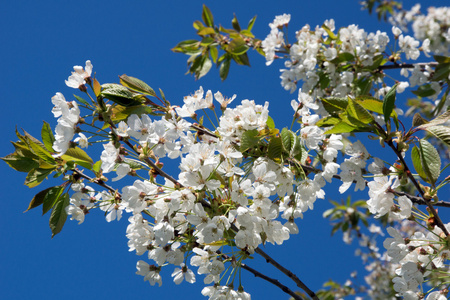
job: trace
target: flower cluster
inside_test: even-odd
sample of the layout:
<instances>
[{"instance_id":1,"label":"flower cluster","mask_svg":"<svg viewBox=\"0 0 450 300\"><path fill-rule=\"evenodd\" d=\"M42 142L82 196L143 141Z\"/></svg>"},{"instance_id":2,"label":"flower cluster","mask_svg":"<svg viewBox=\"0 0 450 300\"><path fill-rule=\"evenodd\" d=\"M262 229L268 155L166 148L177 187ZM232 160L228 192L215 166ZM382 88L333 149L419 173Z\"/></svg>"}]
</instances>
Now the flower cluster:
<instances>
[{"instance_id":1,"label":"flower cluster","mask_svg":"<svg viewBox=\"0 0 450 300\"><path fill-rule=\"evenodd\" d=\"M387 55L389 36L385 32L368 33L354 24L336 31L334 20L329 20L312 30L308 24L296 33L296 42L288 46L282 30L288 26L290 15L279 16L270 24L271 32L262 43L268 66L282 53L286 54L285 69L281 70L282 86L293 93L302 81L297 98L290 103L294 113L291 129L277 130L269 116L269 103L259 104L253 100L243 100L234 107L228 107L236 97L226 98L219 92L204 91L202 87L191 95L184 97L182 106L172 106L161 93L162 99L144 82L125 75L120 77L122 85L101 84L92 76L92 64L87 60L85 68L76 65L66 84L88 94L92 103L76 97L90 113L81 118L77 101L68 102L60 92L52 98L54 116L58 119L53 142L51 134L47 133L47 142L52 139L53 157L46 157L42 167L54 167L67 183L55 188L60 194L67 186L74 192L62 198L65 213L81 225L89 212L98 208L103 211L107 221L120 220L125 212L129 223L126 232L129 250L144 258L137 262L137 273L152 285L162 285L161 269L173 265L172 277L176 284L197 282L193 266L207 285L201 293L211 299L251 299L234 275L246 266L243 261L258 253L265 243L280 245L299 232L297 220L314 207L316 200L325 198L325 186L335 179L340 179L339 193L344 194L354 185L354 192L368 190L367 200L360 204L378 219L387 222L424 222L426 230L415 227L405 237L394 227L387 228L391 237L384 240L385 254L381 254L374 240L361 232L357 222L366 218L353 207L342 205L334 218L347 218L348 224L341 226L345 242L351 243L354 231L367 252L358 251L370 273L366 278L368 285L392 284L396 294L407 299L441 299L446 290L424 292L425 283L429 278L437 288L445 284L435 274L448 272L448 233L450 225L442 225L431 200L449 179L437 184L442 162L425 157L435 150L428 141L420 140L413 162L419 175L413 176L404 158L415 131L402 132L398 120L401 110L394 110L395 92L401 93L409 86L426 85L434 74L430 65L402 69L401 75L409 78L409 82L397 82L396 89L386 85L380 67L387 61L415 60L431 51L443 53L444 49L433 42L447 36L437 26L448 26L448 9L431 10L423 19L415 9L402 17L414 21L415 38L402 33L405 28L393 27L392 32L399 49ZM371 156L362 141L352 139L351 133L360 131L374 133L382 146L389 145L399 159L391 166L379 158ZM438 121L415 120L416 131L438 126L434 135L445 133L444 142L448 142L448 131L440 126L450 119L445 115ZM404 192L412 181L430 210L427 215L412 204L415 197ZM103 146L97 164L81 149L93 144ZM217 121L212 131L206 128L200 113L215 115ZM168 159L178 163L177 177L166 173L165 163ZM370 289L373 298L393 296L387 287L380 290ZM111 180L125 182L121 189L109 186L107 175L113 172L117 175ZM443 84L435 81L428 85L434 92L431 98L438 96ZM374 235L383 235L380 228L373 225L368 230ZM79 170L79 165L95 173L94 179ZM217 118L214 100L219 103L222 115ZM94 90L95 98L89 95L86 84ZM149 97L156 97L163 105L156 105ZM419 177L431 186L419 185ZM132 182L124 179L129 176L136 177ZM95 191L93 183L103 189Z\"/></svg>"}]
</instances>

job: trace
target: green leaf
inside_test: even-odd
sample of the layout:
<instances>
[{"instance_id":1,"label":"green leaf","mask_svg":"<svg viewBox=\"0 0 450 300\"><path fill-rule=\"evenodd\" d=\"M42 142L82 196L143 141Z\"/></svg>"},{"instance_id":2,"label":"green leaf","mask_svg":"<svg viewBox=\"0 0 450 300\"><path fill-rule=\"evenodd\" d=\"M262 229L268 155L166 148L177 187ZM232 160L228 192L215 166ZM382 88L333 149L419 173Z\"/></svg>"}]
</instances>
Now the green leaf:
<instances>
[{"instance_id":1,"label":"green leaf","mask_svg":"<svg viewBox=\"0 0 450 300\"><path fill-rule=\"evenodd\" d=\"M354 59L354 55L350 53L344 52L343 52L339 54L337 58L336 58L331 62L336 63L334 62L339 63L353 61Z\"/></svg>"},{"instance_id":2,"label":"green leaf","mask_svg":"<svg viewBox=\"0 0 450 300\"><path fill-rule=\"evenodd\" d=\"M234 29L238 32L242 31L241 30L241 28L238 21L236 17L236 16L235 14L232 20L232 25Z\"/></svg>"},{"instance_id":3,"label":"green leaf","mask_svg":"<svg viewBox=\"0 0 450 300\"><path fill-rule=\"evenodd\" d=\"M250 63L248 58L248 54L246 53L239 55L232 55L233 60L237 63L237 64L242 65L250 66Z\"/></svg>"},{"instance_id":4,"label":"green leaf","mask_svg":"<svg viewBox=\"0 0 450 300\"><path fill-rule=\"evenodd\" d=\"M53 144L55 140L52 130L50 126L45 120L43 126L41 130L41 135L43 143L46 149L51 152L55 152L52 147Z\"/></svg>"},{"instance_id":5,"label":"green leaf","mask_svg":"<svg viewBox=\"0 0 450 300\"><path fill-rule=\"evenodd\" d=\"M193 22L193 25L194 29L199 30L204 27L203 23L200 21L197 20Z\"/></svg>"},{"instance_id":6,"label":"green leaf","mask_svg":"<svg viewBox=\"0 0 450 300\"><path fill-rule=\"evenodd\" d=\"M39 163L37 162L33 159L29 157L24 157L16 155L11 154L4 157L0 158L12 168L17 171L22 172L27 172L27 173L34 169L39 167Z\"/></svg>"},{"instance_id":7,"label":"green leaf","mask_svg":"<svg viewBox=\"0 0 450 300\"><path fill-rule=\"evenodd\" d=\"M435 69L433 76L432 75L431 81L438 81L445 80L449 78L450 70L450 63L440 63Z\"/></svg>"},{"instance_id":8,"label":"green leaf","mask_svg":"<svg viewBox=\"0 0 450 300\"><path fill-rule=\"evenodd\" d=\"M67 218L67 215L65 209L69 204L70 202L70 198L68 194L68 192L58 199L58 200L54 205L50 218L49 222L50 228L52 232L52 238L61 231Z\"/></svg>"},{"instance_id":9,"label":"green leaf","mask_svg":"<svg viewBox=\"0 0 450 300\"><path fill-rule=\"evenodd\" d=\"M64 155L61 156L62 159L66 161L72 161L85 167L89 169L93 168L92 167L93 161L85 151L78 147L74 147L76 148L69 148Z\"/></svg>"},{"instance_id":10,"label":"green leaf","mask_svg":"<svg viewBox=\"0 0 450 300\"><path fill-rule=\"evenodd\" d=\"M215 47L210 47L209 50L210 55L213 62L216 63L217 63L218 55L218 49Z\"/></svg>"},{"instance_id":11,"label":"green leaf","mask_svg":"<svg viewBox=\"0 0 450 300\"><path fill-rule=\"evenodd\" d=\"M291 152L290 155L291 155L298 161L303 164L304 164L306 160L308 155L305 149L302 145L302 141L300 137L298 136L297 136Z\"/></svg>"},{"instance_id":12,"label":"green leaf","mask_svg":"<svg viewBox=\"0 0 450 300\"><path fill-rule=\"evenodd\" d=\"M345 110L348 104L348 99L346 98L332 97L328 97L330 98L321 98L323 106L324 106L325 110L331 114Z\"/></svg>"},{"instance_id":13,"label":"green leaf","mask_svg":"<svg viewBox=\"0 0 450 300\"><path fill-rule=\"evenodd\" d=\"M87 105L85 106L90 106L90 103L89 103L84 99L83 98L78 96L74 94L72 95L81 103Z\"/></svg>"},{"instance_id":14,"label":"green leaf","mask_svg":"<svg viewBox=\"0 0 450 300\"><path fill-rule=\"evenodd\" d=\"M450 111L447 111L445 112L434 119L430 121L425 124L420 125L418 128L421 129L425 129L428 127L439 125L447 122L450 118Z\"/></svg>"},{"instance_id":15,"label":"green leaf","mask_svg":"<svg viewBox=\"0 0 450 300\"><path fill-rule=\"evenodd\" d=\"M201 44L200 42L201 46L205 47L210 45L215 41L214 38L207 36L209 37L204 37L201 42Z\"/></svg>"},{"instance_id":16,"label":"green leaf","mask_svg":"<svg viewBox=\"0 0 450 300\"><path fill-rule=\"evenodd\" d=\"M450 87L449 85L439 101L439 103L437 104L432 112L433 115L439 114L443 108L446 102L447 97L450 91Z\"/></svg>"},{"instance_id":17,"label":"green leaf","mask_svg":"<svg viewBox=\"0 0 450 300\"><path fill-rule=\"evenodd\" d=\"M335 117L330 116L323 118L318 121L317 121L315 125L319 127L326 127L335 125L342 121L340 120L342 119Z\"/></svg>"},{"instance_id":18,"label":"green leaf","mask_svg":"<svg viewBox=\"0 0 450 300\"><path fill-rule=\"evenodd\" d=\"M241 55L245 53L246 53L249 48L246 44L246 43L242 38L238 37L238 38L233 39L228 45L225 50L230 53L236 55Z\"/></svg>"},{"instance_id":19,"label":"green leaf","mask_svg":"<svg viewBox=\"0 0 450 300\"><path fill-rule=\"evenodd\" d=\"M27 137L27 142L33 152L42 160L50 165L56 165L56 162L52 155L51 155L42 143L36 143L32 140L28 138Z\"/></svg>"},{"instance_id":20,"label":"green leaf","mask_svg":"<svg viewBox=\"0 0 450 300\"><path fill-rule=\"evenodd\" d=\"M280 134L281 136L282 145L285 150L290 153L294 146L296 139L296 135L291 131L286 128L283 128Z\"/></svg>"},{"instance_id":21,"label":"green leaf","mask_svg":"<svg viewBox=\"0 0 450 300\"><path fill-rule=\"evenodd\" d=\"M209 27L205 27L201 29L196 33L201 36L216 34L214 33L216 33L214 29L214 28Z\"/></svg>"},{"instance_id":22,"label":"green leaf","mask_svg":"<svg viewBox=\"0 0 450 300\"><path fill-rule=\"evenodd\" d=\"M325 135L330 134L334 134L352 132L358 129L357 128L357 127L350 125L347 123L343 121L341 121L332 128L328 130L324 133Z\"/></svg>"},{"instance_id":23,"label":"green leaf","mask_svg":"<svg viewBox=\"0 0 450 300\"><path fill-rule=\"evenodd\" d=\"M227 77L229 72L230 66L230 61L231 61L229 57L226 57L223 61L220 66L219 72L221 80L224 81Z\"/></svg>"},{"instance_id":24,"label":"green leaf","mask_svg":"<svg viewBox=\"0 0 450 300\"><path fill-rule=\"evenodd\" d=\"M433 126L427 127L426 128L425 130L429 133L438 138L448 146L450 146L450 127L441 125L437 125Z\"/></svg>"},{"instance_id":25,"label":"green leaf","mask_svg":"<svg viewBox=\"0 0 450 300\"><path fill-rule=\"evenodd\" d=\"M43 212L42 215L45 215L55 204L59 199L61 195L64 190L64 187L60 186L54 186L49 189L43 200L43 209L42 207Z\"/></svg>"},{"instance_id":26,"label":"green leaf","mask_svg":"<svg viewBox=\"0 0 450 300\"><path fill-rule=\"evenodd\" d=\"M26 211L25 212L36 207L37 207L44 203L43 202L45 197L52 187L46 189L41 191L35 195L29 204L29 205Z\"/></svg>"},{"instance_id":27,"label":"green leaf","mask_svg":"<svg viewBox=\"0 0 450 300\"><path fill-rule=\"evenodd\" d=\"M120 105L128 107L128 106L132 106L142 104L141 101L134 99L134 96L132 92L125 87L121 85L115 84L103 84L102 87L101 96L110 100Z\"/></svg>"},{"instance_id":28,"label":"green leaf","mask_svg":"<svg viewBox=\"0 0 450 300\"><path fill-rule=\"evenodd\" d=\"M428 121L423 118L419 113L415 113L414 117L413 115L413 119L412 123L414 127L418 127L420 126L428 123Z\"/></svg>"},{"instance_id":29,"label":"green leaf","mask_svg":"<svg viewBox=\"0 0 450 300\"><path fill-rule=\"evenodd\" d=\"M270 129L275 129L275 124L273 119L269 116L268 117L268 118L266 122L267 127Z\"/></svg>"},{"instance_id":30,"label":"green leaf","mask_svg":"<svg viewBox=\"0 0 450 300\"><path fill-rule=\"evenodd\" d=\"M93 165L92 170L93 172L98 173L99 173L101 168L102 162L100 159L99 161L98 161Z\"/></svg>"},{"instance_id":31,"label":"green leaf","mask_svg":"<svg viewBox=\"0 0 450 300\"><path fill-rule=\"evenodd\" d=\"M204 76L208 73L212 66L212 63L209 57L205 55L204 58L204 59L201 65L201 69L197 72L196 77L196 79L199 79Z\"/></svg>"},{"instance_id":32,"label":"green leaf","mask_svg":"<svg viewBox=\"0 0 450 300\"><path fill-rule=\"evenodd\" d=\"M248 31L251 31L256 20L256 16L254 16L249 22L247 28Z\"/></svg>"},{"instance_id":33,"label":"green leaf","mask_svg":"<svg viewBox=\"0 0 450 300\"><path fill-rule=\"evenodd\" d=\"M335 224L333 227L331 231L331 235L333 235L340 229L343 224L344 223L338 222L340 223Z\"/></svg>"},{"instance_id":34,"label":"green leaf","mask_svg":"<svg viewBox=\"0 0 450 300\"><path fill-rule=\"evenodd\" d=\"M398 84L395 84L387 93L385 96L383 103L383 112L385 123L388 124L390 119L391 114L395 106L396 94L396 89Z\"/></svg>"},{"instance_id":35,"label":"green leaf","mask_svg":"<svg viewBox=\"0 0 450 300\"><path fill-rule=\"evenodd\" d=\"M258 136L259 134L258 130L254 129L255 130L249 130L243 133L241 141L240 151L243 152L249 149L255 147L253 146L257 145L261 138L261 137Z\"/></svg>"},{"instance_id":36,"label":"green leaf","mask_svg":"<svg viewBox=\"0 0 450 300\"><path fill-rule=\"evenodd\" d=\"M171 49L173 52L177 52L182 53L189 55L193 55L201 53L201 49L199 49L200 42L196 40L186 40L179 43L173 48Z\"/></svg>"},{"instance_id":37,"label":"green leaf","mask_svg":"<svg viewBox=\"0 0 450 300\"><path fill-rule=\"evenodd\" d=\"M413 164L414 168L419 176L423 179L426 180L426 174L422 167L422 162L419 148L416 146L414 146L411 152L411 157Z\"/></svg>"},{"instance_id":38,"label":"green leaf","mask_svg":"<svg viewBox=\"0 0 450 300\"><path fill-rule=\"evenodd\" d=\"M153 111L149 106L144 105L140 105L127 107L119 105L117 105L112 109L112 113L111 120L115 122L120 122L118 121L126 120L130 115L135 114L139 116L144 115L142 114L147 114L151 115Z\"/></svg>"},{"instance_id":39,"label":"green leaf","mask_svg":"<svg viewBox=\"0 0 450 300\"><path fill-rule=\"evenodd\" d=\"M156 96L155 92L151 87L141 80L134 77L128 76L124 73L123 75L119 77L122 85L131 89L137 92L145 94L151 96Z\"/></svg>"},{"instance_id":40,"label":"green leaf","mask_svg":"<svg viewBox=\"0 0 450 300\"><path fill-rule=\"evenodd\" d=\"M435 60L439 63L450 63L450 57L446 56L443 56L435 55L433 56Z\"/></svg>"},{"instance_id":41,"label":"green leaf","mask_svg":"<svg viewBox=\"0 0 450 300\"><path fill-rule=\"evenodd\" d=\"M268 146L268 157L277 162L279 162L281 159L282 152L283 148L281 138L279 137L275 137L271 139Z\"/></svg>"},{"instance_id":42,"label":"green leaf","mask_svg":"<svg viewBox=\"0 0 450 300\"><path fill-rule=\"evenodd\" d=\"M432 144L422 138L420 141L420 155L422 166L428 180L433 186L440 174L441 162L440 157L438 152Z\"/></svg>"},{"instance_id":43,"label":"green leaf","mask_svg":"<svg viewBox=\"0 0 450 300\"><path fill-rule=\"evenodd\" d=\"M328 35L332 40L336 40L337 38L337 37L324 23L321 27L328 33Z\"/></svg>"},{"instance_id":44,"label":"green leaf","mask_svg":"<svg viewBox=\"0 0 450 300\"><path fill-rule=\"evenodd\" d=\"M430 84L426 84L421 86L415 91L413 91L411 92L417 96L422 97L422 98L431 96L437 93L436 92L433 88L432 88Z\"/></svg>"},{"instance_id":45,"label":"green leaf","mask_svg":"<svg viewBox=\"0 0 450 300\"><path fill-rule=\"evenodd\" d=\"M383 101L380 100L370 96L360 96L355 98L355 101L367 110L370 111L380 114L383 114ZM395 118L397 117L397 113L393 109L390 116Z\"/></svg>"},{"instance_id":46,"label":"green leaf","mask_svg":"<svg viewBox=\"0 0 450 300\"><path fill-rule=\"evenodd\" d=\"M210 27L214 27L214 23L213 16L209 8L205 5L203 5L202 17L203 21L206 25L206 26Z\"/></svg>"},{"instance_id":47,"label":"green leaf","mask_svg":"<svg viewBox=\"0 0 450 300\"><path fill-rule=\"evenodd\" d=\"M27 176L25 181L25 185L26 185L31 188L32 188L39 185L43 180L47 178L47 176L51 174L54 170L55 169L44 169L38 168L30 171Z\"/></svg>"},{"instance_id":48,"label":"green leaf","mask_svg":"<svg viewBox=\"0 0 450 300\"><path fill-rule=\"evenodd\" d=\"M349 115L360 121L365 124L368 124L374 121L374 117L362 106L352 99L352 98L348 97L348 105L346 110Z\"/></svg>"},{"instance_id":49,"label":"green leaf","mask_svg":"<svg viewBox=\"0 0 450 300\"><path fill-rule=\"evenodd\" d=\"M319 76L319 78L320 88L323 89L327 88L330 84L331 81L327 73L321 73Z\"/></svg>"}]
</instances>

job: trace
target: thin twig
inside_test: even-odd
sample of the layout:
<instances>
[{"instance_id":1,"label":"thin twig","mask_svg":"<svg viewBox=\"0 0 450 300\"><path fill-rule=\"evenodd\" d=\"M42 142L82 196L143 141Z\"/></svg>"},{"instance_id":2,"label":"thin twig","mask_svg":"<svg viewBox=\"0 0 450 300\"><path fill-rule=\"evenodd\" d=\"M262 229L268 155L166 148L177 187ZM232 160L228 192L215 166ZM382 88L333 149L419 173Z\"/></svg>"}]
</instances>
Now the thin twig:
<instances>
[{"instance_id":1,"label":"thin twig","mask_svg":"<svg viewBox=\"0 0 450 300\"><path fill-rule=\"evenodd\" d=\"M411 195L404 192L400 192L394 191L395 193L396 194L400 196L405 196L409 198L412 202L421 205L427 205L426 201L423 198ZM432 202L433 207L434 206L445 207L449 207L450 209L450 203L448 202L442 201Z\"/></svg>"},{"instance_id":2,"label":"thin twig","mask_svg":"<svg viewBox=\"0 0 450 300\"><path fill-rule=\"evenodd\" d=\"M255 252L262 256L262 257L266 259L266 261L274 266L286 275L297 284L297 286L304 290L312 299L319 300L319 299L315 293L311 290L293 273L284 267L272 258L262 250L259 247L255 249Z\"/></svg>"},{"instance_id":3,"label":"thin twig","mask_svg":"<svg viewBox=\"0 0 450 300\"><path fill-rule=\"evenodd\" d=\"M111 192L113 193L117 193L117 190L116 190L102 181L101 180L92 178L87 175L84 174L84 173L77 169L76 169L72 171L81 177L86 179L92 182L105 188Z\"/></svg>"},{"instance_id":4,"label":"thin twig","mask_svg":"<svg viewBox=\"0 0 450 300\"><path fill-rule=\"evenodd\" d=\"M403 157L391 140L386 141L386 142L396 154L399 159L400 160L404 167L405 172L420 194L422 198L425 202L427 206L432 214L435 220L438 227L444 232L446 236L449 236L449 233L438 215L436 210L433 206L433 205L431 201L426 199L424 191L422 189L419 184L414 177L408 167Z\"/></svg>"},{"instance_id":5,"label":"thin twig","mask_svg":"<svg viewBox=\"0 0 450 300\"><path fill-rule=\"evenodd\" d=\"M432 67L436 67L438 64L438 62L427 62L425 63L419 63L409 64L405 63L399 64L386 65L380 66L376 69L379 70L396 69L413 68L416 66L423 67L421 68L428 66Z\"/></svg>"}]
</instances>

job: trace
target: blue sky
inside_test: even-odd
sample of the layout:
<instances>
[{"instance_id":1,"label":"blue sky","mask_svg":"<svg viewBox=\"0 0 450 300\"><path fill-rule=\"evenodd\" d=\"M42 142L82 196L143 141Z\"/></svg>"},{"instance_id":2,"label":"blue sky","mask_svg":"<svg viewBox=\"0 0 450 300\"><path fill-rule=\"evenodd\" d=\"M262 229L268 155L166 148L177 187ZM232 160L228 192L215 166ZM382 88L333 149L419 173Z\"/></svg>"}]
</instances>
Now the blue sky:
<instances>
[{"instance_id":1,"label":"blue sky","mask_svg":"<svg viewBox=\"0 0 450 300\"><path fill-rule=\"evenodd\" d=\"M217 23L229 28L234 12L243 26L256 14L257 18L253 33L263 39L269 32L268 24L277 14L290 13L292 17L290 25L291 36L306 23L314 26L334 17L337 28L357 23L368 31L384 30L390 32L389 27L361 10L357 1L279 1L265 4L261 1L114 1L18 1L4 1L0 14L2 70L1 79L2 112L0 121L3 134L0 157L14 151L9 141L15 141L14 127L23 128L38 137L43 119L55 127L56 121L51 113L51 97L57 92L62 92L68 100L75 91L64 84L74 65L83 65L88 58L92 61L97 78L101 83L118 82L118 76L124 74L140 78L156 89L161 88L172 104L181 104L182 98L198 89L200 85L215 92L219 90L225 95L237 94L239 100L252 98L258 103L270 102L270 113L278 128L290 125L292 113L289 103L296 96L284 91L279 82L279 62L267 68L262 57L253 53L250 57L252 68L232 66L227 81L221 82L216 69L199 81L185 74L187 57L170 51L179 41L197 37L191 23L201 17L202 2L209 6ZM101 213L91 214L82 225L68 221L61 234L52 239L47 216L42 217L39 209L24 213L32 196L52 183L45 183L34 189L24 186L25 174L13 171L4 163L0 163L2 198L3 205L0 214L1 257L0 286L2 299L123 299L131 296L135 299L180 299L201 299L202 284L175 286L170 277L171 267L163 273L163 284L162 288L152 287L136 274L136 262L141 258L128 251L125 229L128 224L125 217L120 222L106 223ZM330 205L327 200L318 200L315 210L306 214L299 224L300 233L280 247L266 246L266 251L293 271L313 290L318 290L323 282L331 278L343 282L360 261L353 256L353 248L342 244L340 235L330 238L330 228L321 215ZM286 294L249 274L245 274L244 286L254 299L287 298ZM248 264L286 283L286 278L256 258ZM340 200L343 196L330 192L326 199ZM201 282L204 277L197 276L197 282ZM436 4L442 1L430 1Z\"/></svg>"}]
</instances>

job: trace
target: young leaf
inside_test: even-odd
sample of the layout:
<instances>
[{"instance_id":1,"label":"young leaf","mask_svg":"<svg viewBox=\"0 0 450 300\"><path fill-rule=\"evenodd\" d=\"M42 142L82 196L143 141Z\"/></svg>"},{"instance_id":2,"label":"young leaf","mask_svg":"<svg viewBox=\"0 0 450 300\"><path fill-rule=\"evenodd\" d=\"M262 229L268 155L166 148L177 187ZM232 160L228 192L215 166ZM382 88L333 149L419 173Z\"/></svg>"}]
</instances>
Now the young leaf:
<instances>
[{"instance_id":1,"label":"young leaf","mask_svg":"<svg viewBox=\"0 0 450 300\"><path fill-rule=\"evenodd\" d=\"M30 147L31 150L42 160L50 165L56 165L56 161L41 142L37 143L33 140L27 137L27 142Z\"/></svg>"},{"instance_id":2,"label":"young leaf","mask_svg":"<svg viewBox=\"0 0 450 300\"><path fill-rule=\"evenodd\" d=\"M345 110L348 104L348 99L346 98L330 97L328 98L321 98L323 106L324 106L325 110L331 114L344 110Z\"/></svg>"},{"instance_id":3,"label":"young leaf","mask_svg":"<svg viewBox=\"0 0 450 300\"><path fill-rule=\"evenodd\" d=\"M447 122L450 118L450 111L446 111L446 112L440 115L434 119L419 126L418 128L421 129L425 129L428 127L433 126L440 125Z\"/></svg>"},{"instance_id":4,"label":"young leaf","mask_svg":"<svg viewBox=\"0 0 450 300\"><path fill-rule=\"evenodd\" d=\"M275 137L271 139L268 146L268 157L277 162L278 162L281 160L282 150L283 148L281 138L277 137Z\"/></svg>"},{"instance_id":5,"label":"young leaf","mask_svg":"<svg viewBox=\"0 0 450 300\"><path fill-rule=\"evenodd\" d=\"M206 55L205 55L203 60L202 61L201 67L196 74L196 78L197 80L204 76L208 73L212 66L212 63L210 58Z\"/></svg>"},{"instance_id":6,"label":"young leaf","mask_svg":"<svg viewBox=\"0 0 450 300\"><path fill-rule=\"evenodd\" d=\"M219 72L221 80L224 81L227 77L229 72L230 66L230 61L231 61L229 57L227 56L223 61L220 66Z\"/></svg>"},{"instance_id":7,"label":"young leaf","mask_svg":"<svg viewBox=\"0 0 450 300\"><path fill-rule=\"evenodd\" d=\"M102 87L101 86L97 79L95 79L93 83L93 88L95 96L98 97L100 95Z\"/></svg>"},{"instance_id":8,"label":"young leaf","mask_svg":"<svg viewBox=\"0 0 450 300\"><path fill-rule=\"evenodd\" d=\"M248 31L251 31L256 20L256 16L254 16L249 22L247 28Z\"/></svg>"},{"instance_id":9,"label":"young leaf","mask_svg":"<svg viewBox=\"0 0 450 300\"><path fill-rule=\"evenodd\" d=\"M103 89L100 94L102 96L120 105L128 107L129 106L137 105L142 104L141 101L135 100L134 97L133 93L125 87L121 85L115 84L104 84L102 87Z\"/></svg>"},{"instance_id":10,"label":"young leaf","mask_svg":"<svg viewBox=\"0 0 450 300\"><path fill-rule=\"evenodd\" d=\"M246 53L249 48L246 44L246 43L242 38L238 37L238 38L233 39L226 48L225 50L230 53L236 55L241 55L245 53Z\"/></svg>"},{"instance_id":11,"label":"young leaf","mask_svg":"<svg viewBox=\"0 0 450 300\"><path fill-rule=\"evenodd\" d=\"M78 101L83 104L87 106L91 106L90 105L86 100L81 97L78 96L74 94L73 95L77 100Z\"/></svg>"},{"instance_id":12,"label":"young leaf","mask_svg":"<svg viewBox=\"0 0 450 300\"><path fill-rule=\"evenodd\" d=\"M346 110L348 114L364 124L368 124L374 121L374 117L362 106L352 99L352 98L348 97L348 105Z\"/></svg>"},{"instance_id":13,"label":"young leaf","mask_svg":"<svg viewBox=\"0 0 450 300\"><path fill-rule=\"evenodd\" d=\"M436 90L433 89L430 84L424 84L426 85L422 85L416 90L411 92L417 96L422 97L422 98L431 96L435 94L436 94Z\"/></svg>"},{"instance_id":14,"label":"young leaf","mask_svg":"<svg viewBox=\"0 0 450 300\"><path fill-rule=\"evenodd\" d=\"M268 118L266 122L267 127L270 129L275 129L275 124L273 119L269 116L268 117Z\"/></svg>"},{"instance_id":15,"label":"young leaf","mask_svg":"<svg viewBox=\"0 0 450 300\"><path fill-rule=\"evenodd\" d=\"M27 172L27 173L34 169L39 167L39 163L35 160L29 157L25 157L11 154L4 157L0 158L12 168L17 171L22 172Z\"/></svg>"},{"instance_id":16,"label":"young leaf","mask_svg":"<svg viewBox=\"0 0 450 300\"><path fill-rule=\"evenodd\" d=\"M51 187L48 191L43 200L43 205L42 209L43 211L42 215L46 214L54 205L57 202L61 195L64 190L64 187L60 186L54 186L56 187Z\"/></svg>"},{"instance_id":17,"label":"young leaf","mask_svg":"<svg viewBox=\"0 0 450 300\"><path fill-rule=\"evenodd\" d=\"M232 20L232 25L234 29L238 32L242 31L241 30L241 28L238 21L236 17L236 16L235 14Z\"/></svg>"},{"instance_id":18,"label":"young leaf","mask_svg":"<svg viewBox=\"0 0 450 300\"><path fill-rule=\"evenodd\" d=\"M70 198L68 193L67 193L60 197L54 205L50 218L49 223L50 228L52 232L52 238L61 231L67 218L67 214L65 210L65 208L69 205L70 201Z\"/></svg>"},{"instance_id":19,"label":"young leaf","mask_svg":"<svg viewBox=\"0 0 450 300\"><path fill-rule=\"evenodd\" d=\"M93 165L92 170L93 172L98 173L99 173L101 168L102 162L100 159L99 161L98 161Z\"/></svg>"},{"instance_id":20,"label":"young leaf","mask_svg":"<svg viewBox=\"0 0 450 300\"><path fill-rule=\"evenodd\" d=\"M245 132L244 133L242 136L240 151L243 152L251 148L252 148L259 142L260 138L258 135L259 134L258 130L254 129L255 130L249 130Z\"/></svg>"},{"instance_id":21,"label":"young leaf","mask_svg":"<svg viewBox=\"0 0 450 300\"><path fill-rule=\"evenodd\" d=\"M448 146L450 146L450 127L441 125L438 125L434 126L426 127L425 130L429 133L438 138Z\"/></svg>"},{"instance_id":22,"label":"young leaf","mask_svg":"<svg viewBox=\"0 0 450 300\"><path fill-rule=\"evenodd\" d=\"M387 93L385 96L383 103L383 112L385 123L388 124L390 119L391 114L395 106L396 90L398 84L395 84Z\"/></svg>"},{"instance_id":23,"label":"young leaf","mask_svg":"<svg viewBox=\"0 0 450 300\"><path fill-rule=\"evenodd\" d=\"M55 140L52 130L50 126L45 120L43 126L41 130L41 135L43 143L46 149L51 152L55 152L52 147Z\"/></svg>"},{"instance_id":24,"label":"young leaf","mask_svg":"<svg viewBox=\"0 0 450 300\"><path fill-rule=\"evenodd\" d=\"M357 130L357 127L351 125L343 121L342 121L338 123L332 128L328 130L324 133L325 135L330 134L334 134L350 132Z\"/></svg>"},{"instance_id":25,"label":"young leaf","mask_svg":"<svg viewBox=\"0 0 450 300\"><path fill-rule=\"evenodd\" d=\"M64 155L61 156L62 159L66 161L72 161L81 165L89 169L93 168L92 167L93 161L90 157L85 151L78 147L74 147L76 148L69 148Z\"/></svg>"},{"instance_id":26,"label":"young leaf","mask_svg":"<svg viewBox=\"0 0 450 300\"><path fill-rule=\"evenodd\" d=\"M134 77L128 76L124 73L123 75L119 77L122 85L131 89L137 92L145 94L151 96L156 96L156 94L152 88L144 82L141 80Z\"/></svg>"},{"instance_id":27,"label":"young leaf","mask_svg":"<svg viewBox=\"0 0 450 300\"><path fill-rule=\"evenodd\" d=\"M413 115L413 119L412 123L414 127L417 127L425 124L429 122L423 118L422 117L419 113L415 113L414 117Z\"/></svg>"},{"instance_id":28,"label":"young leaf","mask_svg":"<svg viewBox=\"0 0 450 300\"><path fill-rule=\"evenodd\" d=\"M203 5L202 18L207 27L214 27L214 23L213 16L209 8L205 5Z\"/></svg>"},{"instance_id":29,"label":"young leaf","mask_svg":"<svg viewBox=\"0 0 450 300\"><path fill-rule=\"evenodd\" d=\"M32 188L40 184L43 180L47 178L47 176L51 174L54 170L55 169L44 169L38 168L30 171L27 176L24 184L31 188Z\"/></svg>"},{"instance_id":30,"label":"young leaf","mask_svg":"<svg viewBox=\"0 0 450 300\"><path fill-rule=\"evenodd\" d=\"M25 212L30 210L43 204L44 200L44 199L47 194L52 188L53 187L51 187L41 191L35 195L29 204L29 205L26 211Z\"/></svg>"},{"instance_id":31,"label":"young leaf","mask_svg":"<svg viewBox=\"0 0 450 300\"><path fill-rule=\"evenodd\" d=\"M218 50L215 46L211 46L209 49L209 51L211 58L214 63L217 63L218 55Z\"/></svg>"},{"instance_id":32,"label":"young leaf","mask_svg":"<svg viewBox=\"0 0 450 300\"><path fill-rule=\"evenodd\" d=\"M420 155L422 166L428 180L433 186L440 174L441 162L440 157L438 152L432 144L422 138L420 141Z\"/></svg>"},{"instance_id":33,"label":"young leaf","mask_svg":"<svg viewBox=\"0 0 450 300\"><path fill-rule=\"evenodd\" d=\"M281 135L282 144L284 149L288 152L290 153L294 146L296 139L296 137L294 133L286 128L283 128L280 135Z\"/></svg>"}]
</instances>

